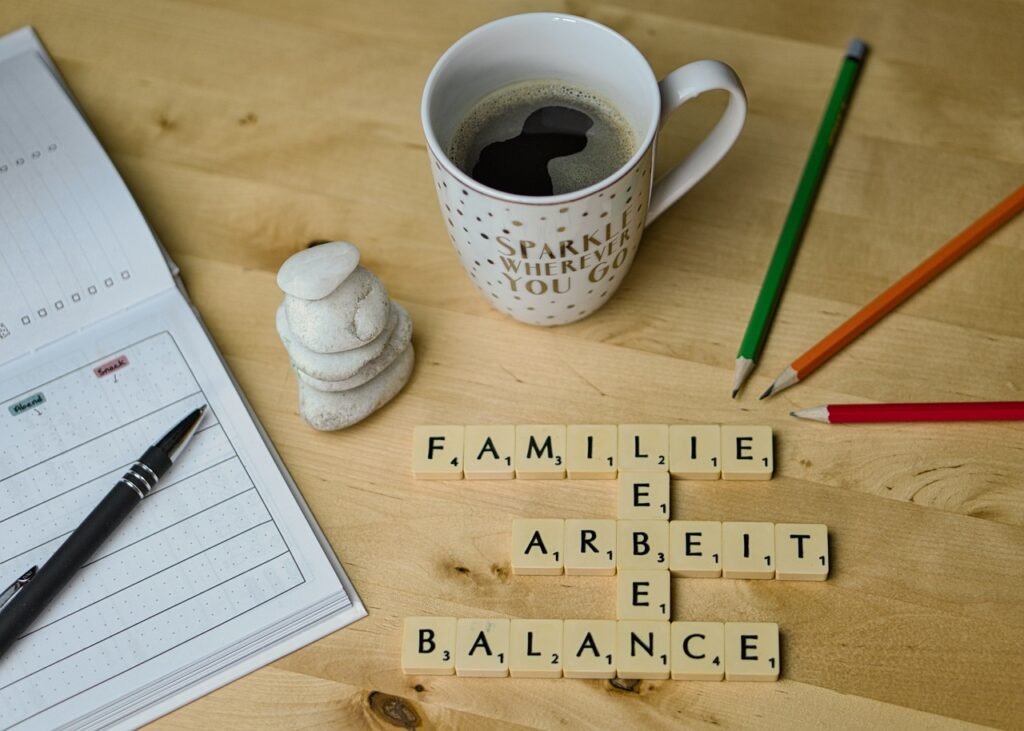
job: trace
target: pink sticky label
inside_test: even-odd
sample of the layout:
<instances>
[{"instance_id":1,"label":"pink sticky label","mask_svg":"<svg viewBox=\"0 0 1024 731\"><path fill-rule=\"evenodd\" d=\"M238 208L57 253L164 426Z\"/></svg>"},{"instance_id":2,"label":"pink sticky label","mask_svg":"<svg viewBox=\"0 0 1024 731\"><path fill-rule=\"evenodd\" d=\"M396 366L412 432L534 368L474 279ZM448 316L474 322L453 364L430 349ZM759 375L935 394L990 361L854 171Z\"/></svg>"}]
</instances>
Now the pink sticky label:
<instances>
[{"instance_id":1,"label":"pink sticky label","mask_svg":"<svg viewBox=\"0 0 1024 731\"><path fill-rule=\"evenodd\" d=\"M129 362L126 356L121 355L97 366L93 370L96 376L100 378L108 375L129 365Z\"/></svg>"}]
</instances>

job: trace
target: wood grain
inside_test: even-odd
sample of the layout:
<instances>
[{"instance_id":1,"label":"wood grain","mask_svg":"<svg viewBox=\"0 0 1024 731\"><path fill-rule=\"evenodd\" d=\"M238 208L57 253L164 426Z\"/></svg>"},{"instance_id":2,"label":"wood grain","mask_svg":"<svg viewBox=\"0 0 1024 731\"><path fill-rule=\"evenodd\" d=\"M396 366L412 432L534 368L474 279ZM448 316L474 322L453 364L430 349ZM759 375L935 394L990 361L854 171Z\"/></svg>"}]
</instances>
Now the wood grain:
<instances>
[{"instance_id":1,"label":"wood grain","mask_svg":"<svg viewBox=\"0 0 1024 731\"><path fill-rule=\"evenodd\" d=\"M242 0L6 0L0 9L0 32L34 24L156 231L178 263L199 309L369 608L370 617L158 721L164 729L668 727L907 728L1024 727L1024 426L1011 424L832 427L794 421L788 410L830 401L1024 399L1024 221L1013 222L797 388L765 403L753 399L785 364L1019 184L1024 163L1024 5L1018 0L737 0L709 3L698 0L373 2ZM613 302L584 322L548 331L520 325L491 310L460 269L437 213L418 118L419 92L434 61L457 37L491 18L537 9L561 9L597 19L623 33L643 51L659 76L697 57L721 58L735 67L751 97L748 124L735 148L712 174L650 228L626 282ZM686 579L673 581L675 617L775 621L783 628L783 679L775 684L505 680L404 677L399 670L399 628L406 615L561 617L613 616L614 586L603 577L511 577L507 545L513 516L613 516L613 482L414 483L408 469L411 428L420 423L667 422L769 423L777 432L776 479L766 484L675 483L673 514L693 519L824 522L831 530L833 575L823 584ZM414 316L418 366L404 393L385 411L341 434L316 434L297 417L295 381L273 327L276 267L313 240L356 241L367 264ZM847 41L857 34L873 46L759 370L737 402L728 397L735 351ZM697 144L725 103L714 96L690 103L663 131L658 166L663 170Z\"/></svg>"}]
</instances>

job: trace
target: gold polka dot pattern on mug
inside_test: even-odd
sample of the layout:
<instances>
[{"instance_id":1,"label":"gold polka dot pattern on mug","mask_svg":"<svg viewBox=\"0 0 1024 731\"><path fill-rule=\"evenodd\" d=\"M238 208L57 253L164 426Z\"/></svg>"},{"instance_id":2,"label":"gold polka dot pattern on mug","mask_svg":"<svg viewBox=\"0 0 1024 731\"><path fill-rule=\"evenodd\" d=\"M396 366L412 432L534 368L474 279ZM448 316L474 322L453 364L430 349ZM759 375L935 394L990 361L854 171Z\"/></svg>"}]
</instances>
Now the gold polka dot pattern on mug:
<instances>
[{"instance_id":1,"label":"gold polka dot pattern on mug","mask_svg":"<svg viewBox=\"0 0 1024 731\"><path fill-rule=\"evenodd\" d=\"M550 205L512 203L458 184L440 165L431 169L439 180L438 193L450 237L472 282L496 308L528 323L545 326L570 323L601 307L622 283L621 273L630 266L643 228L643 215L649 194L650 151L637 166L596 194L566 203Z\"/></svg>"}]
</instances>

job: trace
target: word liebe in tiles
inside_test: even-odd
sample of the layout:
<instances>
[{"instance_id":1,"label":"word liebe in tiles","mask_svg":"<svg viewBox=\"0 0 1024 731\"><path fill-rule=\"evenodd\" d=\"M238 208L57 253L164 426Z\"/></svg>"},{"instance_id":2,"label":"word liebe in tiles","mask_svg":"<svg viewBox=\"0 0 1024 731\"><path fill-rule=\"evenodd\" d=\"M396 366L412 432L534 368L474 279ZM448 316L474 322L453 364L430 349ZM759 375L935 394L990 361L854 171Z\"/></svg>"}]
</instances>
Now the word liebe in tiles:
<instances>
[{"instance_id":1,"label":"word liebe in tiles","mask_svg":"<svg viewBox=\"0 0 1024 731\"><path fill-rule=\"evenodd\" d=\"M678 479L707 480L770 480L774 469L772 429L766 426L637 424L614 425L520 425L418 426L414 428L412 472L416 479L613 479L625 471L664 472Z\"/></svg>"},{"instance_id":2,"label":"word liebe in tiles","mask_svg":"<svg viewBox=\"0 0 1024 731\"><path fill-rule=\"evenodd\" d=\"M714 681L775 681L779 674L779 631L778 624L624 620L583 620L427 617L407 617L403 625L402 668L406 674L481 677L666 679Z\"/></svg>"}]
</instances>

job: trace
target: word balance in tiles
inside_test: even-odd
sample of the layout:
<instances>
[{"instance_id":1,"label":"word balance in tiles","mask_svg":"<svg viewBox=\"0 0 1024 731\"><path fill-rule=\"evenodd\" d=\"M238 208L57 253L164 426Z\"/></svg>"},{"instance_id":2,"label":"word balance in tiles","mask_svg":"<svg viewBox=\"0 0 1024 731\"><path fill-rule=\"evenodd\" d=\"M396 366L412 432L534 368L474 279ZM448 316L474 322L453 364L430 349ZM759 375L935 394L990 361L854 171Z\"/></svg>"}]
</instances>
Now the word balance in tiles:
<instances>
[{"instance_id":1,"label":"word balance in tiles","mask_svg":"<svg viewBox=\"0 0 1024 731\"><path fill-rule=\"evenodd\" d=\"M733 623L627 619L540 619L407 617L403 628L402 667L405 674L480 677L668 679L714 681L777 681L780 669L779 629L776 623Z\"/></svg>"},{"instance_id":2,"label":"word balance in tiles","mask_svg":"<svg viewBox=\"0 0 1024 731\"><path fill-rule=\"evenodd\" d=\"M774 470L772 429L766 426L634 424L615 425L428 425L414 427L412 471L416 479L614 479L624 474L643 472L666 473L677 479L702 480L769 480Z\"/></svg>"}]
</instances>

